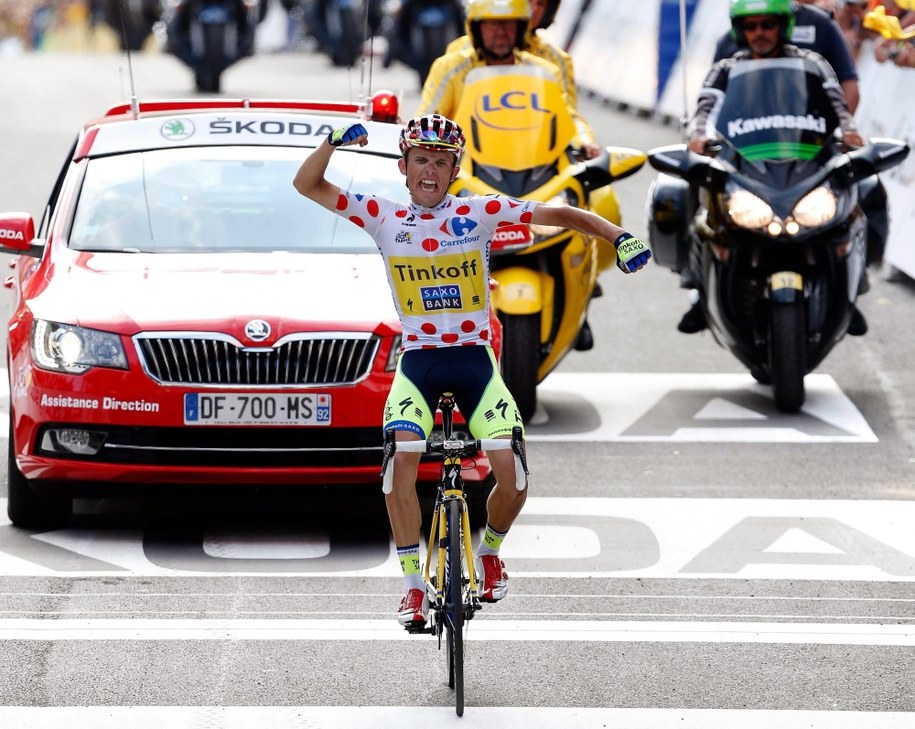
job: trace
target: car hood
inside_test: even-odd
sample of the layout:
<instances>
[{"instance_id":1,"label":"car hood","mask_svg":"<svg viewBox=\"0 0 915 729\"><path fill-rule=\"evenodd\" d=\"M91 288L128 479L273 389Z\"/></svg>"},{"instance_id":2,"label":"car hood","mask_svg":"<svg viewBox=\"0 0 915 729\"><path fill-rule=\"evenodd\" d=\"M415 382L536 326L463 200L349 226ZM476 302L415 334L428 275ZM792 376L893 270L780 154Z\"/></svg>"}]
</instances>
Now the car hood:
<instances>
[{"instance_id":1,"label":"car hood","mask_svg":"<svg viewBox=\"0 0 915 729\"><path fill-rule=\"evenodd\" d=\"M68 270L54 272L38 306L33 306L34 315L61 321L61 311L72 311L72 321L84 326L131 334L141 331L170 329L243 332L246 322L257 318L269 322L275 339L291 331L332 329L374 331L382 324L397 328L397 318L380 254L295 254L287 253L190 255L81 253L66 263Z\"/></svg>"}]
</instances>

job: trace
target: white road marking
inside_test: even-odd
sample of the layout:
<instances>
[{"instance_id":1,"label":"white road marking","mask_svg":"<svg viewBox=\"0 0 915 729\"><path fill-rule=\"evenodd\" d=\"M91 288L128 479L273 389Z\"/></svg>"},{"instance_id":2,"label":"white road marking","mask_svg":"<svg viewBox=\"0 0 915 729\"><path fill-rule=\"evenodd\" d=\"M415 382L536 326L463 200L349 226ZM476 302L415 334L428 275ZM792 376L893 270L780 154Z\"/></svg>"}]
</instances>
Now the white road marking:
<instances>
[{"instance_id":1,"label":"white road marking","mask_svg":"<svg viewBox=\"0 0 915 729\"><path fill-rule=\"evenodd\" d=\"M758 384L749 374L723 373L576 373L551 373L538 387L538 417L527 429L528 440L558 441L747 442L878 442L876 436L862 415L829 375L812 373L805 378L806 402L799 414L782 414L775 408L770 387Z\"/></svg>"},{"instance_id":2,"label":"white road marking","mask_svg":"<svg viewBox=\"0 0 915 729\"><path fill-rule=\"evenodd\" d=\"M530 497L501 552L512 576L531 577L830 580L900 582L915 582L915 501L672 498L642 499ZM356 563L350 550L335 551L333 532L321 527L303 528L301 536L264 534L262 527L218 529L220 550L200 537L162 542L138 528L103 530L73 528L32 535L9 528L9 521L0 516L0 575L100 575L282 575L394 577L402 574L391 544L367 544L363 561ZM0 515L6 512L0 499Z\"/></svg>"},{"instance_id":3,"label":"white road marking","mask_svg":"<svg viewBox=\"0 0 915 729\"><path fill-rule=\"evenodd\" d=\"M529 440L589 442L593 441L724 442L827 442L870 443L878 440L863 416L828 374L811 374L805 378L806 402L800 413L786 415L776 411L770 387L758 384L749 374L735 373L575 373L553 372L538 387L539 412L527 432ZM0 397L9 397L8 378L0 367Z\"/></svg>"},{"instance_id":4,"label":"white road marking","mask_svg":"<svg viewBox=\"0 0 915 729\"><path fill-rule=\"evenodd\" d=\"M695 643L751 643L892 646L915 646L915 626L871 623L786 623L705 621L487 620L483 617L468 624L468 638L473 641ZM396 641L427 639L407 634L394 620L304 619L11 619L0 619L0 640L13 641L209 640Z\"/></svg>"},{"instance_id":5,"label":"white road marking","mask_svg":"<svg viewBox=\"0 0 915 729\"><path fill-rule=\"evenodd\" d=\"M621 709L561 707L474 707L470 696L463 717L457 717L452 707L373 706L355 707L295 706L220 707L210 706L0 707L0 725L17 729L49 729L60 727L71 729L160 729L202 729L207 726L225 729L302 729L392 729L427 729L431 727L460 727L464 729L557 729L669 729L673 727L680 729L809 729L914 729L915 714L900 712L752 710Z\"/></svg>"},{"instance_id":6,"label":"white road marking","mask_svg":"<svg viewBox=\"0 0 915 729\"><path fill-rule=\"evenodd\" d=\"M71 729L160 729L202 729L207 726L225 729L302 729L392 729L426 729L430 727L460 727L464 729L558 729L672 729L774 729L874 729L914 729L915 714L900 712L749 710L623 709L559 707L474 707L469 696L463 718L457 716L451 707L374 706L357 707L293 706L222 707L208 706L0 707L0 725L17 729L49 729L60 727Z\"/></svg>"}]
</instances>

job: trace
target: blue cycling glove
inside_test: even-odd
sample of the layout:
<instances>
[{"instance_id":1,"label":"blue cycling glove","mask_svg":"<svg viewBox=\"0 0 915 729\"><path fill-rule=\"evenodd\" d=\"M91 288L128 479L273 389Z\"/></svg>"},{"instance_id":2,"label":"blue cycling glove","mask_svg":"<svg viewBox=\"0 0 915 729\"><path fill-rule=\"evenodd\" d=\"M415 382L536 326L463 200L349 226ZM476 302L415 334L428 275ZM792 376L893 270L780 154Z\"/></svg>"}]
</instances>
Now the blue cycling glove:
<instances>
[{"instance_id":1,"label":"blue cycling glove","mask_svg":"<svg viewBox=\"0 0 915 729\"><path fill-rule=\"evenodd\" d=\"M617 254L617 266L625 273L630 273L635 271L642 266L646 264L651 257L651 252L648 246L644 242L625 231L614 242Z\"/></svg>"},{"instance_id":2,"label":"blue cycling glove","mask_svg":"<svg viewBox=\"0 0 915 729\"><path fill-rule=\"evenodd\" d=\"M328 141L330 145L335 147L341 145L354 143L362 136L367 136L367 129L360 123L355 123L338 129L332 132L328 136Z\"/></svg>"}]
</instances>

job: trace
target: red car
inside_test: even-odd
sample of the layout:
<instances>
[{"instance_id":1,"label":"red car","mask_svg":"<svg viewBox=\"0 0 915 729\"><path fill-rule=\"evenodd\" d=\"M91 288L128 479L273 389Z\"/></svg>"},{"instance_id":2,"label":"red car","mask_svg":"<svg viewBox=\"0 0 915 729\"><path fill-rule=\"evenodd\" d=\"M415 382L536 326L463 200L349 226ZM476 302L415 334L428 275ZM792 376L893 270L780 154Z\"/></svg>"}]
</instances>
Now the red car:
<instances>
[{"instance_id":1,"label":"red car","mask_svg":"<svg viewBox=\"0 0 915 729\"><path fill-rule=\"evenodd\" d=\"M339 484L380 482L382 409L399 353L400 330L378 251L366 233L297 194L291 182L304 156L337 127L365 116L359 104L217 100L162 102L116 107L81 130L38 225L25 213L0 214L0 245L19 254L6 284L17 295L7 337L10 380L9 517L18 527L55 528L69 521L74 497L129 494L142 484ZM396 166L398 125L367 121L370 145L335 154L327 176L341 186L406 201L407 192ZM488 463L482 457L466 477L483 489L492 482ZM435 480L439 465L431 461L422 465L421 480Z\"/></svg>"}]
</instances>

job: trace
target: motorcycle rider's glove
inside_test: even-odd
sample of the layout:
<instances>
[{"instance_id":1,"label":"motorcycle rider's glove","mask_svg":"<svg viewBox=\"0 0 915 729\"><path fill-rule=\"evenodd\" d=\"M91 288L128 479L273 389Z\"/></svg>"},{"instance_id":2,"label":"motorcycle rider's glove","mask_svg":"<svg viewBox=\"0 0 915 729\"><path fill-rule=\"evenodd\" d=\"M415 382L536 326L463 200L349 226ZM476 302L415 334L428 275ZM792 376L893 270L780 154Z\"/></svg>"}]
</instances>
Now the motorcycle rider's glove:
<instances>
[{"instance_id":1,"label":"motorcycle rider's glove","mask_svg":"<svg viewBox=\"0 0 915 729\"><path fill-rule=\"evenodd\" d=\"M617 254L617 266L625 273L630 273L635 271L646 264L651 257L651 252L648 246L644 242L625 231L614 242Z\"/></svg>"},{"instance_id":2,"label":"motorcycle rider's glove","mask_svg":"<svg viewBox=\"0 0 915 729\"><path fill-rule=\"evenodd\" d=\"M355 143L361 137L367 137L367 129L360 123L354 123L331 132L328 136L328 141L330 145L336 147L342 145Z\"/></svg>"}]
</instances>

